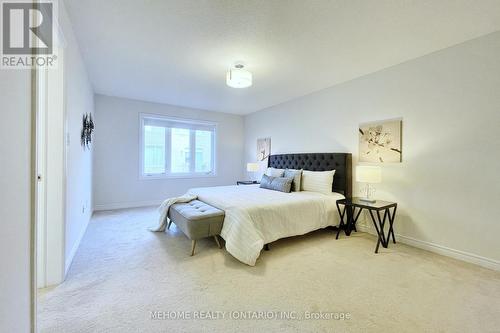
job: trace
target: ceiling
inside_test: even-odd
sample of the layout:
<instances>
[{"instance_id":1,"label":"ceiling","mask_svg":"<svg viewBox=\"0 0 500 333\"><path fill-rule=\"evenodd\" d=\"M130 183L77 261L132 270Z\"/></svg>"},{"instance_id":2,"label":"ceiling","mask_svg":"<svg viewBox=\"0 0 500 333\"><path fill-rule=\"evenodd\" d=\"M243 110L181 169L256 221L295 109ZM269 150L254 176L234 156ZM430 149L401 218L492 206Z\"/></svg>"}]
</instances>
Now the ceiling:
<instances>
[{"instance_id":1,"label":"ceiling","mask_svg":"<svg viewBox=\"0 0 500 333\"><path fill-rule=\"evenodd\" d=\"M144 0L64 0L96 93L229 113L246 114L305 95L486 34L500 30L500 0L305 0ZM254 75L254 86L244 89L229 88L225 84L225 73L234 62L243 62Z\"/></svg>"}]
</instances>

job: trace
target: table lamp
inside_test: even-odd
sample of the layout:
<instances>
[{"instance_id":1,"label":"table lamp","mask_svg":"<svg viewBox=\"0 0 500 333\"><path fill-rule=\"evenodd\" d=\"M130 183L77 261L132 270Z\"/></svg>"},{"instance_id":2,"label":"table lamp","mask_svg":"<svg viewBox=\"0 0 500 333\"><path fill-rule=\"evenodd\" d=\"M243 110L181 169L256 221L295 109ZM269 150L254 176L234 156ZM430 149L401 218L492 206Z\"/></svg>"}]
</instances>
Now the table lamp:
<instances>
[{"instance_id":1,"label":"table lamp","mask_svg":"<svg viewBox=\"0 0 500 333\"><path fill-rule=\"evenodd\" d=\"M370 184L381 183L381 168L377 166L356 166L356 181L362 183L367 183L363 191L365 193L365 197L359 199L366 202L373 203L377 201L371 198L371 192L375 190L369 186Z\"/></svg>"},{"instance_id":2,"label":"table lamp","mask_svg":"<svg viewBox=\"0 0 500 333\"><path fill-rule=\"evenodd\" d=\"M253 173L254 173L258 171L259 171L260 167L259 163L247 163L247 171Z\"/></svg>"}]
</instances>

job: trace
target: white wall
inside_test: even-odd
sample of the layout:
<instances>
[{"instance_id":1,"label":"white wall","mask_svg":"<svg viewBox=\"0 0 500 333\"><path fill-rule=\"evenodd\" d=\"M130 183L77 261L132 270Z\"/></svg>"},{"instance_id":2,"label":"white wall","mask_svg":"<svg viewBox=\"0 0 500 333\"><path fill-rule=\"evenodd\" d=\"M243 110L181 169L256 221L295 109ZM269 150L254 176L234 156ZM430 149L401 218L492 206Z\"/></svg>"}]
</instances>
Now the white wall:
<instances>
[{"instance_id":1,"label":"white wall","mask_svg":"<svg viewBox=\"0 0 500 333\"><path fill-rule=\"evenodd\" d=\"M30 332L30 245L31 183L31 74L29 70L0 70L0 113L3 117L0 126L0 262L0 332Z\"/></svg>"},{"instance_id":2,"label":"white wall","mask_svg":"<svg viewBox=\"0 0 500 333\"><path fill-rule=\"evenodd\" d=\"M27 70L0 70L0 108L3 119L0 123L0 224L2 228L0 246L0 332L29 332L31 328L30 311L31 288L30 283L30 250L31 182L32 177L31 168L31 72ZM68 83L67 113L68 129L73 142L68 152L68 202L70 211L77 201L89 200L88 207L91 207L91 155L87 153L79 153L73 145L78 144L81 115L77 115L83 108L93 111L92 90L88 82L82 79L84 70L67 19L62 11L63 29L68 42L67 52L69 61L66 79ZM85 216L69 216L66 233L66 243L68 248L72 248L74 241L73 233L76 229L83 230L90 216L90 209Z\"/></svg>"},{"instance_id":3,"label":"white wall","mask_svg":"<svg viewBox=\"0 0 500 333\"><path fill-rule=\"evenodd\" d=\"M84 150L80 142L83 114L94 112L94 99L93 89L90 83L76 38L64 7L60 5L61 9L60 21L67 45L65 49L64 59L65 65L65 97L66 119L66 132L70 139L66 143L66 219L65 242L65 271L69 267L92 214L92 150Z\"/></svg>"},{"instance_id":4,"label":"white wall","mask_svg":"<svg viewBox=\"0 0 500 333\"><path fill-rule=\"evenodd\" d=\"M241 179L243 171L243 120L242 116L179 107L100 95L96 95L96 130L94 160L94 193L95 209L107 209L138 206L156 204L169 197L181 195L191 187L211 186L235 184L236 180ZM148 113L211 121L218 123L216 159L217 176L204 178L184 179L180 178L145 180L139 178L139 113Z\"/></svg>"},{"instance_id":5,"label":"white wall","mask_svg":"<svg viewBox=\"0 0 500 333\"><path fill-rule=\"evenodd\" d=\"M272 153L305 152L353 152L353 165L357 163L358 143L358 123L403 116L403 164L383 165L383 183L378 186L376 197L399 202L396 230L407 242L483 264L489 267L499 267L500 253L500 224L497 220L500 215L500 136L500 33L495 33L381 71L247 116L245 120L245 155L247 160L255 160L256 138L271 136ZM447 248L465 252L453 252Z\"/></svg>"}]
</instances>

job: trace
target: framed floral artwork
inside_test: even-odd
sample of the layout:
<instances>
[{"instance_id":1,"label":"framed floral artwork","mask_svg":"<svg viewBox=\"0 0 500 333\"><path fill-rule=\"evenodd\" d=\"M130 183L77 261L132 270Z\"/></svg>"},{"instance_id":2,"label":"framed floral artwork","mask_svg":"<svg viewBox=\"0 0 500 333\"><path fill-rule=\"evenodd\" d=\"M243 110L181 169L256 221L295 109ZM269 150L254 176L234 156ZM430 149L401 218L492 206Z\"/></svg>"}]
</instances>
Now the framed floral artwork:
<instances>
[{"instance_id":1,"label":"framed floral artwork","mask_svg":"<svg viewBox=\"0 0 500 333\"><path fill-rule=\"evenodd\" d=\"M361 124L359 127L359 162L384 163L398 163L402 162L402 119L394 119Z\"/></svg>"}]
</instances>

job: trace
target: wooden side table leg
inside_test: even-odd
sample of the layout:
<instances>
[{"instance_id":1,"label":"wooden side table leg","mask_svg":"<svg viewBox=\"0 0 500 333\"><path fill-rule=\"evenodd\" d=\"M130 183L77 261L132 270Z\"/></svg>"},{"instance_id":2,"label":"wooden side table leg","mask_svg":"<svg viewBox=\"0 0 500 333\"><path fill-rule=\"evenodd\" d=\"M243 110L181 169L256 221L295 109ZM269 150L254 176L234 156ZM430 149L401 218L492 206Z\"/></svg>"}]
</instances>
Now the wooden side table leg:
<instances>
[{"instance_id":1,"label":"wooden side table leg","mask_svg":"<svg viewBox=\"0 0 500 333\"><path fill-rule=\"evenodd\" d=\"M354 214L355 212L354 206L353 208L353 216L356 215L354 218L353 222L351 226L352 230L355 230L353 231L357 232L356 225L358 219L360 215L363 210L363 208L357 208L359 209L357 214Z\"/></svg>"},{"instance_id":2,"label":"wooden side table leg","mask_svg":"<svg viewBox=\"0 0 500 333\"><path fill-rule=\"evenodd\" d=\"M378 254L379 246L381 242L380 236L379 235L376 246L375 253Z\"/></svg>"},{"instance_id":3,"label":"wooden side table leg","mask_svg":"<svg viewBox=\"0 0 500 333\"><path fill-rule=\"evenodd\" d=\"M343 225L343 223L341 222L338 227L336 235L336 240L338 240L341 229Z\"/></svg>"},{"instance_id":4,"label":"wooden side table leg","mask_svg":"<svg viewBox=\"0 0 500 333\"><path fill-rule=\"evenodd\" d=\"M375 251L375 253L378 253L379 246L382 240L381 238L381 234L378 226L374 216L372 212L372 210L368 210L370 214L371 218L377 233L378 237L377 243Z\"/></svg>"},{"instance_id":5,"label":"wooden side table leg","mask_svg":"<svg viewBox=\"0 0 500 333\"><path fill-rule=\"evenodd\" d=\"M389 240L392 234L393 243L396 244L395 238L393 225L394 223L397 206L395 206L393 210L393 212L391 216L390 211L391 210L387 209L389 212L389 224L390 226L389 231L388 238Z\"/></svg>"},{"instance_id":6,"label":"wooden side table leg","mask_svg":"<svg viewBox=\"0 0 500 333\"><path fill-rule=\"evenodd\" d=\"M337 209L340 217L340 221L336 235L336 239L340 238L339 237L340 232L343 226L345 226L344 221L344 217L346 210L346 206L344 206L344 210L342 212L338 203L336 203Z\"/></svg>"},{"instance_id":7,"label":"wooden side table leg","mask_svg":"<svg viewBox=\"0 0 500 333\"><path fill-rule=\"evenodd\" d=\"M377 212L377 216L379 224L380 231L381 243L384 248L387 248L387 241L384 232L385 224L387 215L387 211L386 209L384 213L383 220L380 216L380 214L378 210Z\"/></svg>"},{"instance_id":8,"label":"wooden side table leg","mask_svg":"<svg viewBox=\"0 0 500 333\"><path fill-rule=\"evenodd\" d=\"M345 208L347 210L346 215L346 219L345 232L346 236L350 236L354 217L355 209L355 207L350 205Z\"/></svg>"}]
</instances>

